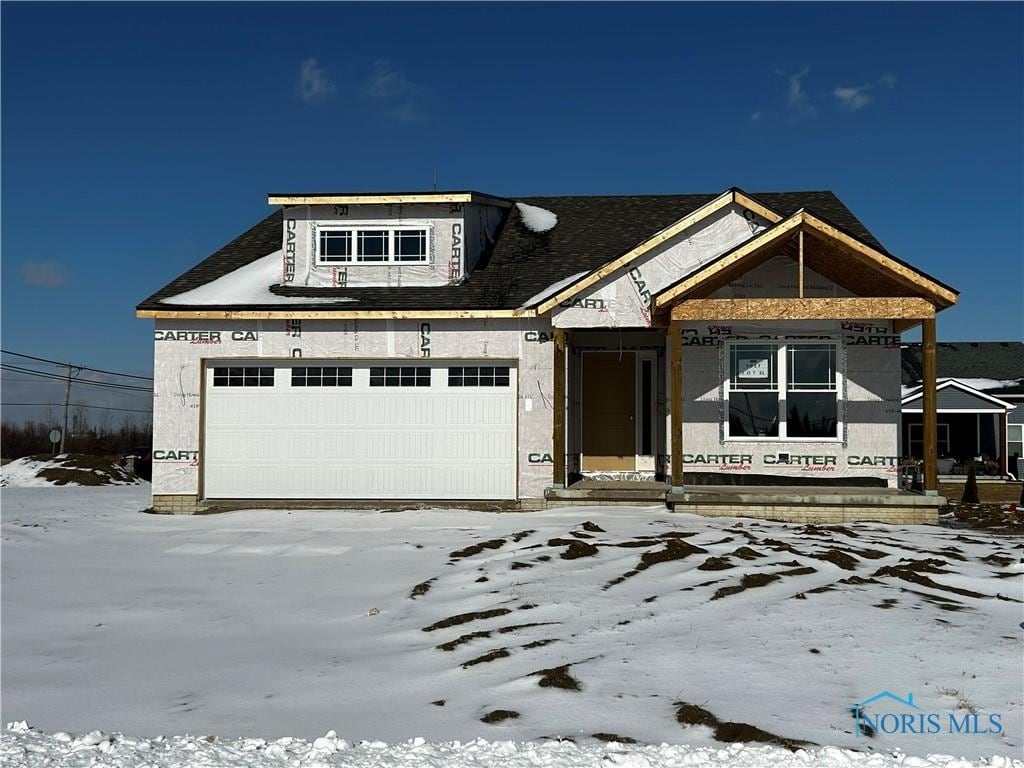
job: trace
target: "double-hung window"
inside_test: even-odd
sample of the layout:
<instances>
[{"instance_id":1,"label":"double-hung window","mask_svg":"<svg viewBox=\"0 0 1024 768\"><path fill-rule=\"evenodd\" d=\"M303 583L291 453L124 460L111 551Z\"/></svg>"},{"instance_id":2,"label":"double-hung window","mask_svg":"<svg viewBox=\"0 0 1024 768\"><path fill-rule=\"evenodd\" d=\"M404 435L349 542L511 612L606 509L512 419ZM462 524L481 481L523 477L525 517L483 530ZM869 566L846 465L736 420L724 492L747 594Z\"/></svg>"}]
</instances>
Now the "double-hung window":
<instances>
[{"instance_id":1,"label":"double-hung window","mask_svg":"<svg viewBox=\"0 0 1024 768\"><path fill-rule=\"evenodd\" d=\"M728 406L727 436L731 438L769 438L838 439L840 435L838 396L837 345L833 343L808 342L762 343L735 342L728 345L728 374L726 382L726 394Z\"/></svg>"},{"instance_id":2,"label":"double-hung window","mask_svg":"<svg viewBox=\"0 0 1024 768\"><path fill-rule=\"evenodd\" d=\"M319 264L376 264L387 263L410 264L430 262L430 232L428 226L392 226L374 225L338 227L325 225L318 228L317 260Z\"/></svg>"}]
</instances>

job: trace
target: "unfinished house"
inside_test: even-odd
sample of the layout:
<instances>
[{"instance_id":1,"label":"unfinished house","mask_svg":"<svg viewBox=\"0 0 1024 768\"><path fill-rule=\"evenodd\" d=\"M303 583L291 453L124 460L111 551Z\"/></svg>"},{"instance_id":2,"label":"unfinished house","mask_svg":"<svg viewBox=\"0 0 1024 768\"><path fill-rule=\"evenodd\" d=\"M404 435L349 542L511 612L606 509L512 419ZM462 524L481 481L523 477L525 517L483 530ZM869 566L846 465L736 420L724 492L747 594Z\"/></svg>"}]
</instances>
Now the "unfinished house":
<instances>
[{"instance_id":1,"label":"unfinished house","mask_svg":"<svg viewBox=\"0 0 1024 768\"><path fill-rule=\"evenodd\" d=\"M531 508L576 503L657 503L706 514L740 514L794 520L934 521L937 515L935 314L957 302L956 291L888 252L830 191L746 194L732 188L722 194L505 198L471 192L271 194L273 213L138 305L137 315L155 320L153 503L157 511L180 512L253 504L472 502ZM921 403L925 494L900 491L901 331L923 326Z\"/></svg>"}]
</instances>

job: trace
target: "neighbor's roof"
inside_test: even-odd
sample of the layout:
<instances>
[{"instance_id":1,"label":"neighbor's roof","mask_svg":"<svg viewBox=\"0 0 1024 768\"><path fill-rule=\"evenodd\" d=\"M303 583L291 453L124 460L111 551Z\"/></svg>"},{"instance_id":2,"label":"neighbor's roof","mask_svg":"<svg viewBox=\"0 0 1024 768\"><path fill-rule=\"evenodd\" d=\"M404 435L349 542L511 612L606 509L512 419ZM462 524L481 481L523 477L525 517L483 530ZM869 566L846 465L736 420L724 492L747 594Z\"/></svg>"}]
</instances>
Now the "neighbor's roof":
<instances>
[{"instance_id":1,"label":"neighbor's roof","mask_svg":"<svg viewBox=\"0 0 1024 768\"><path fill-rule=\"evenodd\" d=\"M982 342L942 342L937 344L936 355L937 378L942 379L952 378L966 381L971 387L995 396L1024 394L1024 342L1012 341L986 341ZM902 346L902 381L905 387L919 384L922 379L921 343L912 343Z\"/></svg>"},{"instance_id":2,"label":"neighbor's roof","mask_svg":"<svg viewBox=\"0 0 1024 768\"><path fill-rule=\"evenodd\" d=\"M356 300L345 305L346 309L375 310L484 310L517 309L532 297L567 277L596 269L621 256L646 239L723 194L718 192L711 194L621 196L582 196L518 197L514 200L550 210L558 216L558 225L544 233L531 232L523 223L517 206L508 208L493 246L462 284L436 287L348 287L344 288L274 287L273 292L284 295L325 298L325 304L303 302L302 310L337 309L339 305L326 299L343 296ZM209 310L214 307L163 304L160 300L189 291L282 248L282 210L278 210L140 303L138 310ZM755 193L749 196L786 217L804 208L869 245L884 251L880 243L831 191ZM218 306L223 310L281 310L283 305Z\"/></svg>"}]
</instances>

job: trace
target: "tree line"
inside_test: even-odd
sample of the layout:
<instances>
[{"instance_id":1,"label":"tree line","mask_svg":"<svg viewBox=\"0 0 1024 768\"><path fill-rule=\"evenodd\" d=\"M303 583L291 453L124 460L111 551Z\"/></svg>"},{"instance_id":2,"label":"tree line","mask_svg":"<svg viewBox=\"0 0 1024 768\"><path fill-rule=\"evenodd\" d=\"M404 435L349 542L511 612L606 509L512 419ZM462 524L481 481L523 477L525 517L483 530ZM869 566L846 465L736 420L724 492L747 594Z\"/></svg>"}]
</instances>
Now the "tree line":
<instances>
[{"instance_id":1,"label":"tree line","mask_svg":"<svg viewBox=\"0 0 1024 768\"><path fill-rule=\"evenodd\" d=\"M94 419L83 408L72 408L69 414L68 434L65 439L65 452L115 456L141 449L148 453L151 449L152 439L152 426L148 419L144 421L131 414L127 414L116 422L112 412L104 411ZM50 454L54 448L48 436L55 425L59 428L63 421L63 413L53 412L41 421L30 420L19 423L3 422L0 426L0 453L4 459L14 459L29 455Z\"/></svg>"}]
</instances>

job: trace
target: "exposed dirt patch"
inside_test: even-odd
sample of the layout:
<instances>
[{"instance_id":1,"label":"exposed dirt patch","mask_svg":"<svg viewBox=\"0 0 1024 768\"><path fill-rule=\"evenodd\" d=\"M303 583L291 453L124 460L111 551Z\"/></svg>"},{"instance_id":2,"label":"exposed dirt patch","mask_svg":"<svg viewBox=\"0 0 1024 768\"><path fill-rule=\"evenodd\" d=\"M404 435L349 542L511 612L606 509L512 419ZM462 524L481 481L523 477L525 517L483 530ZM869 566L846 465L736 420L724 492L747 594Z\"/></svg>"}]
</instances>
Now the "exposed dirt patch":
<instances>
[{"instance_id":1,"label":"exposed dirt patch","mask_svg":"<svg viewBox=\"0 0 1024 768\"><path fill-rule=\"evenodd\" d=\"M512 610L505 608L497 608L484 611L471 612L455 615L439 621L427 627L423 628L423 632L430 632L478 620L482 620L509 614Z\"/></svg>"},{"instance_id":2,"label":"exposed dirt patch","mask_svg":"<svg viewBox=\"0 0 1024 768\"><path fill-rule=\"evenodd\" d=\"M513 719L520 717L519 713L515 711L497 709L486 714L480 718L481 722L489 724L494 724L502 722L506 720Z\"/></svg>"},{"instance_id":3,"label":"exposed dirt patch","mask_svg":"<svg viewBox=\"0 0 1024 768\"><path fill-rule=\"evenodd\" d=\"M633 540L606 545L607 546L612 546L626 548L643 548L656 546L659 542L655 539L651 539L647 540Z\"/></svg>"},{"instance_id":4,"label":"exposed dirt patch","mask_svg":"<svg viewBox=\"0 0 1024 768\"><path fill-rule=\"evenodd\" d=\"M514 561L509 568L512 570L518 570L532 568L533 564L520 561Z\"/></svg>"},{"instance_id":5,"label":"exposed dirt patch","mask_svg":"<svg viewBox=\"0 0 1024 768\"><path fill-rule=\"evenodd\" d=\"M489 582L489 579L487 576L481 576L474 581L477 583Z\"/></svg>"},{"instance_id":6,"label":"exposed dirt patch","mask_svg":"<svg viewBox=\"0 0 1024 768\"><path fill-rule=\"evenodd\" d=\"M884 609L889 609L893 607L898 604L897 600L893 598L883 599L880 603L874 605L873 607Z\"/></svg>"},{"instance_id":7,"label":"exposed dirt patch","mask_svg":"<svg viewBox=\"0 0 1024 768\"><path fill-rule=\"evenodd\" d=\"M570 560L593 556L598 553L598 546L576 539L550 539L548 545L555 547L566 547L560 554L561 559Z\"/></svg>"},{"instance_id":8,"label":"exposed dirt patch","mask_svg":"<svg viewBox=\"0 0 1024 768\"><path fill-rule=\"evenodd\" d=\"M447 700L443 699L439 699L441 700L436 700L431 702L432 705L441 707L445 706Z\"/></svg>"},{"instance_id":9,"label":"exposed dirt patch","mask_svg":"<svg viewBox=\"0 0 1024 768\"><path fill-rule=\"evenodd\" d=\"M838 549L833 548L823 552L809 553L810 558L811 557L829 562L845 570L855 570L859 560L848 553Z\"/></svg>"},{"instance_id":10,"label":"exposed dirt patch","mask_svg":"<svg viewBox=\"0 0 1024 768\"><path fill-rule=\"evenodd\" d=\"M495 550L500 548L507 543L505 539L492 539L471 545L463 549L454 551L449 553L449 557L453 560L461 559L477 555L487 550Z\"/></svg>"},{"instance_id":11,"label":"exposed dirt patch","mask_svg":"<svg viewBox=\"0 0 1024 768\"><path fill-rule=\"evenodd\" d=\"M36 477L44 479L59 486L68 485L88 486L92 487L119 484L136 484L140 481L117 462L115 457L72 453L52 457L46 454L28 457L33 460L51 465L38 471Z\"/></svg>"},{"instance_id":12,"label":"exposed dirt patch","mask_svg":"<svg viewBox=\"0 0 1024 768\"><path fill-rule=\"evenodd\" d=\"M433 582L436 581L436 577L434 577L413 587L409 595L411 600L424 595L429 591Z\"/></svg>"},{"instance_id":13,"label":"exposed dirt patch","mask_svg":"<svg viewBox=\"0 0 1024 768\"><path fill-rule=\"evenodd\" d=\"M544 639L531 642L520 646L523 649L532 649L542 647L559 641L556 639Z\"/></svg>"},{"instance_id":14,"label":"exposed dirt patch","mask_svg":"<svg viewBox=\"0 0 1024 768\"><path fill-rule=\"evenodd\" d=\"M733 551L732 556L744 560L752 560L767 557L764 553L759 552L747 546L742 546Z\"/></svg>"},{"instance_id":15,"label":"exposed dirt patch","mask_svg":"<svg viewBox=\"0 0 1024 768\"><path fill-rule=\"evenodd\" d=\"M594 537L587 533L580 531L571 531L570 535L579 539L593 539Z\"/></svg>"},{"instance_id":16,"label":"exposed dirt patch","mask_svg":"<svg viewBox=\"0 0 1024 768\"><path fill-rule=\"evenodd\" d=\"M469 633L460 636L452 640L436 646L436 649L444 651L453 651L458 647L473 640L491 637L494 634L506 634L528 628L558 624L558 622L531 622L520 624L510 625L490 630L482 630Z\"/></svg>"},{"instance_id":17,"label":"exposed dirt patch","mask_svg":"<svg viewBox=\"0 0 1024 768\"><path fill-rule=\"evenodd\" d=\"M761 587L778 580L781 578L778 574L758 573L759 574L747 574L743 576L739 585L725 587L718 589L711 598L711 600L719 599L739 593L748 589Z\"/></svg>"},{"instance_id":18,"label":"exposed dirt patch","mask_svg":"<svg viewBox=\"0 0 1024 768\"><path fill-rule=\"evenodd\" d=\"M759 742L783 747L794 751L808 745L809 742L781 737L746 723L730 722L722 722L710 711L695 705L677 702L676 720L684 725L701 725L714 729L714 738L719 741L731 743L736 742Z\"/></svg>"},{"instance_id":19,"label":"exposed dirt patch","mask_svg":"<svg viewBox=\"0 0 1024 768\"><path fill-rule=\"evenodd\" d=\"M1013 557L999 553L993 553L985 557L979 559L983 562L1004 567L1016 563L1017 559Z\"/></svg>"},{"instance_id":20,"label":"exposed dirt patch","mask_svg":"<svg viewBox=\"0 0 1024 768\"><path fill-rule=\"evenodd\" d=\"M967 597L982 599L989 597L976 592L938 583L921 572L901 563L893 566L885 566L877 570L873 576L889 576L933 589L950 592ZM923 561L912 561L918 563Z\"/></svg>"},{"instance_id":21,"label":"exposed dirt patch","mask_svg":"<svg viewBox=\"0 0 1024 768\"><path fill-rule=\"evenodd\" d=\"M639 743L635 739L610 733L596 733L591 735L592 737L601 741L610 743L633 744Z\"/></svg>"},{"instance_id":22,"label":"exposed dirt patch","mask_svg":"<svg viewBox=\"0 0 1024 768\"><path fill-rule=\"evenodd\" d=\"M512 654L505 648L500 648L489 652L466 662L461 665L463 669L465 669L483 663L487 663L502 658L508 657Z\"/></svg>"},{"instance_id":23,"label":"exposed dirt patch","mask_svg":"<svg viewBox=\"0 0 1024 768\"><path fill-rule=\"evenodd\" d=\"M677 702L677 707L676 718L679 723L685 725L701 725L710 727L714 727L719 722L716 716L709 711L696 705Z\"/></svg>"},{"instance_id":24,"label":"exposed dirt patch","mask_svg":"<svg viewBox=\"0 0 1024 768\"><path fill-rule=\"evenodd\" d=\"M580 683L568 672L572 664L566 664L561 666L542 670L532 673L528 676L540 676L539 685L542 687L552 687L575 691L581 690Z\"/></svg>"},{"instance_id":25,"label":"exposed dirt patch","mask_svg":"<svg viewBox=\"0 0 1024 768\"><path fill-rule=\"evenodd\" d=\"M598 525L590 521L585 521L580 525L584 530L593 533L604 533L605 531Z\"/></svg>"},{"instance_id":26,"label":"exposed dirt patch","mask_svg":"<svg viewBox=\"0 0 1024 768\"><path fill-rule=\"evenodd\" d=\"M511 536L512 541L516 543L529 536L537 532L534 530L525 530L516 533Z\"/></svg>"},{"instance_id":27,"label":"exposed dirt patch","mask_svg":"<svg viewBox=\"0 0 1024 768\"><path fill-rule=\"evenodd\" d=\"M706 559L698 568L698 570L713 571L719 571L733 568L736 566L730 562L727 556L717 557L713 556Z\"/></svg>"},{"instance_id":28,"label":"exposed dirt patch","mask_svg":"<svg viewBox=\"0 0 1024 768\"><path fill-rule=\"evenodd\" d=\"M689 543L679 538L672 537L666 540L663 548L642 553L639 564L633 569L627 572L622 576L612 580L605 585L604 590L617 585L645 570L660 563L684 559L694 554L706 554L707 550Z\"/></svg>"},{"instance_id":29,"label":"exposed dirt patch","mask_svg":"<svg viewBox=\"0 0 1024 768\"><path fill-rule=\"evenodd\" d=\"M859 534L851 528L840 525L831 525L824 527L813 524L807 524L796 531L798 535L822 537L832 539L836 533L853 538L858 538Z\"/></svg>"}]
</instances>

